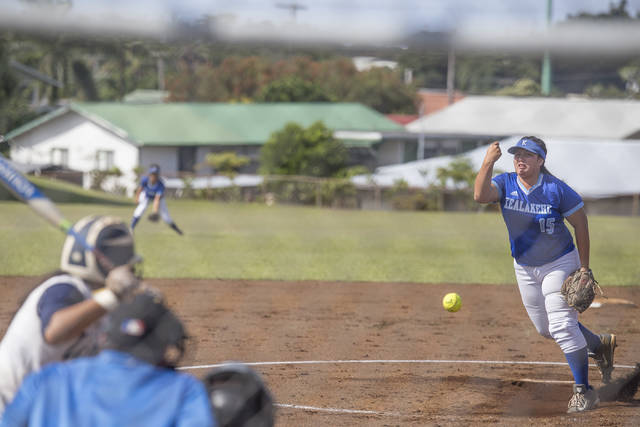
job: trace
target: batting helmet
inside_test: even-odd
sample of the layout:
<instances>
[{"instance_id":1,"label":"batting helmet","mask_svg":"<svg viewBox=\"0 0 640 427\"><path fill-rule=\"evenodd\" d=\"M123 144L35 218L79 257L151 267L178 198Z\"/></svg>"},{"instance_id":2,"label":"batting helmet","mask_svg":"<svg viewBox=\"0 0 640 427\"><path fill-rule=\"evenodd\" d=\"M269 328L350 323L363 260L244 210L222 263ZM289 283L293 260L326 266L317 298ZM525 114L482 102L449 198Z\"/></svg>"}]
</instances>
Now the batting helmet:
<instances>
[{"instance_id":1,"label":"batting helmet","mask_svg":"<svg viewBox=\"0 0 640 427\"><path fill-rule=\"evenodd\" d=\"M89 245L99 250L108 260L112 267L137 262L142 259L135 254L133 237L127 225L118 218L107 216L89 216L78 221L73 227L74 232ZM79 277L90 282L103 283L109 270L109 266L102 265L91 250L87 249L73 234L69 234L64 243L61 258L61 270Z\"/></svg>"},{"instance_id":2,"label":"batting helmet","mask_svg":"<svg viewBox=\"0 0 640 427\"><path fill-rule=\"evenodd\" d=\"M221 427L272 427L274 423L274 409L272 397L264 383L258 374L247 366L239 363L232 363L213 370L203 380L212 404L214 416Z\"/></svg>"}]
</instances>

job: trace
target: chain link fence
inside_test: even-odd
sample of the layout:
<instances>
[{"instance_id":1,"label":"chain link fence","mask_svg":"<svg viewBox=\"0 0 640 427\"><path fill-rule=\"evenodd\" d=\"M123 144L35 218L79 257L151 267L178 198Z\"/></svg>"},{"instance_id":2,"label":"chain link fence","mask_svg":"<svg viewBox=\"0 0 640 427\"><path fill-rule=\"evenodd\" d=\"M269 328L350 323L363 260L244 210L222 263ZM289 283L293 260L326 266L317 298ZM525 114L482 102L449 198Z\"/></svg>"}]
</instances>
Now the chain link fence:
<instances>
[{"instance_id":1,"label":"chain link fence","mask_svg":"<svg viewBox=\"0 0 640 427\"><path fill-rule=\"evenodd\" d=\"M382 187L374 184L356 185L348 179L322 178L303 176L283 176L271 175L262 177L261 182L253 185L235 184L234 179L229 179L227 185L202 186L202 178L198 184L195 177L181 176L182 188L168 188L168 193L175 198L199 199L226 202L245 202L264 203L268 205L279 204L288 204L349 209L394 210L447 211L473 211L498 209L490 205L480 205L474 202L472 189L451 190L436 186L425 188L411 188L403 181L398 181L393 187Z\"/></svg>"}]
</instances>

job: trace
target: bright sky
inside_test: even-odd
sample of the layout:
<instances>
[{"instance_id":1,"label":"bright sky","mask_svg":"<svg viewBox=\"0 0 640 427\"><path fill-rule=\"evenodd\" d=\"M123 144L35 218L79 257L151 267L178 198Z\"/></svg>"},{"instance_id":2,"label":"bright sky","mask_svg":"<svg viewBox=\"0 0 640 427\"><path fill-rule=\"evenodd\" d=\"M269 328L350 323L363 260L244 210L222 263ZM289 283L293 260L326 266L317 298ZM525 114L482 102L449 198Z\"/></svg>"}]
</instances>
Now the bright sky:
<instances>
[{"instance_id":1,"label":"bright sky","mask_svg":"<svg viewBox=\"0 0 640 427\"><path fill-rule=\"evenodd\" d=\"M521 36L534 33L545 25L547 0L134 0L72 0L71 9L59 8L55 11L39 8L24 0L0 0L0 23L5 9L8 25L22 20L29 25L40 27L43 19L54 28L56 23L70 31L94 32L105 34L124 33L157 35L169 32L175 16L182 19L195 20L206 14L226 18L215 22L211 28L218 36L232 40L250 39L259 40L295 40L299 42L331 42L377 45L399 40L420 30L439 31L455 30L458 37L466 32L471 34L470 41L494 34L483 42L485 46L497 46L496 34L513 34ZM554 0L552 14L554 22L564 20L568 15L585 11L596 13L609 11L610 0ZM640 10L640 0L628 0L628 10L635 16ZM297 12L296 25L291 25L293 18L287 6L293 3L303 7ZM637 34L632 37L626 33L621 36L636 52ZM614 34L608 42L602 44L607 48L619 44L620 34ZM521 43L533 41L526 37ZM57 13L61 20L54 19ZM36 16L36 10L43 16Z\"/></svg>"},{"instance_id":2,"label":"bright sky","mask_svg":"<svg viewBox=\"0 0 640 427\"><path fill-rule=\"evenodd\" d=\"M245 19L259 22L267 20L278 22L289 20L291 15L288 10L275 7L279 3L298 3L308 8L298 12L298 23L327 23L339 17L343 18L347 17L373 21L392 20L412 28L421 29L445 29L472 22L500 22L506 19L531 24L544 24L546 17L547 0L270 0L243 0L223 1L201 0L168 0L166 4L173 5L174 10L197 15L206 12L214 14L229 13ZM610 1L602 0L554 0L552 13L554 20L562 20L569 14L573 14L579 11L603 12L608 10ZM640 0L628 0L628 8L634 16L640 9Z\"/></svg>"},{"instance_id":3,"label":"bright sky","mask_svg":"<svg viewBox=\"0 0 640 427\"><path fill-rule=\"evenodd\" d=\"M136 0L73 0L73 12L106 11L142 16L154 14L166 15L176 12L179 16L196 18L204 14L233 14L240 23L249 22L258 23L268 21L275 23L288 22L291 18L289 10L276 7L278 3L298 3L308 8L298 12L297 22L301 24L312 23L316 26L324 26L337 22L386 22L401 26L409 31L422 29L437 30L448 29L459 25L487 23L497 25L506 21L513 21L527 25L541 25L545 24L547 0ZM555 0L553 4L553 20L560 20L579 11L600 12L608 11L611 1L617 4L620 0ZM634 16L640 9L640 0L628 0L628 8ZM25 7L21 0L8 0L19 7Z\"/></svg>"}]
</instances>

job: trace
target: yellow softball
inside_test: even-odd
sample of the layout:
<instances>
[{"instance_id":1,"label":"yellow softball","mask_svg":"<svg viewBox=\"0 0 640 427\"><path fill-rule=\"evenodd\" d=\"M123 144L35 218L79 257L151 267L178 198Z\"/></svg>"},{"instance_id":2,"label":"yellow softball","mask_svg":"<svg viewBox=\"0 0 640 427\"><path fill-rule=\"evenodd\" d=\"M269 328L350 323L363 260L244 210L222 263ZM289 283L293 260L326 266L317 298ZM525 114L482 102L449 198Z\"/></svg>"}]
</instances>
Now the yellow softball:
<instances>
[{"instance_id":1,"label":"yellow softball","mask_svg":"<svg viewBox=\"0 0 640 427\"><path fill-rule=\"evenodd\" d=\"M444 297L442 302L443 306L447 311L452 312L457 312L461 307L461 302L462 304L461 297L456 293L447 293Z\"/></svg>"}]
</instances>

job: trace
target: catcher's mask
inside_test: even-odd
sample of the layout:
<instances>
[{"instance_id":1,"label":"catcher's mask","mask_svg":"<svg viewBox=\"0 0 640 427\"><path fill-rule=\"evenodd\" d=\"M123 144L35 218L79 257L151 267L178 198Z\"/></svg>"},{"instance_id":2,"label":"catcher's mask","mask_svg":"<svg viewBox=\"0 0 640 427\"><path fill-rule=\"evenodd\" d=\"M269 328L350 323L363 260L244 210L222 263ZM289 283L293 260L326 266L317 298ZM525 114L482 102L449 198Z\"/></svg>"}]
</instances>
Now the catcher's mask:
<instances>
[{"instance_id":1,"label":"catcher's mask","mask_svg":"<svg viewBox=\"0 0 640 427\"><path fill-rule=\"evenodd\" d=\"M184 353L186 336L184 328L180 321L164 304L156 293L145 292L136 295L131 302L123 303L110 314L106 347L131 354L138 359L157 366L175 368Z\"/></svg>"},{"instance_id":2,"label":"catcher's mask","mask_svg":"<svg viewBox=\"0 0 640 427\"><path fill-rule=\"evenodd\" d=\"M110 268L125 264L138 264L142 258L135 254L133 237L127 225L118 218L107 216L90 216L81 219L74 225L72 230L89 244L101 252L108 261L107 265L98 259L94 253L86 248L73 234L69 234L64 243L61 258L61 270L91 282L100 284L104 282Z\"/></svg>"},{"instance_id":3,"label":"catcher's mask","mask_svg":"<svg viewBox=\"0 0 640 427\"><path fill-rule=\"evenodd\" d=\"M221 427L272 427L274 423L274 410L272 397L259 375L248 366L238 363L231 363L215 369L208 374L203 381L208 392L215 417Z\"/></svg>"}]
</instances>

